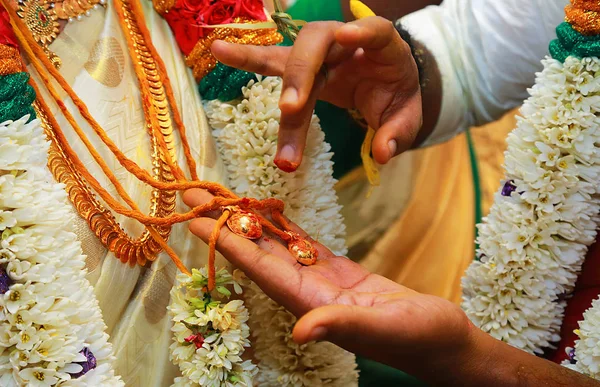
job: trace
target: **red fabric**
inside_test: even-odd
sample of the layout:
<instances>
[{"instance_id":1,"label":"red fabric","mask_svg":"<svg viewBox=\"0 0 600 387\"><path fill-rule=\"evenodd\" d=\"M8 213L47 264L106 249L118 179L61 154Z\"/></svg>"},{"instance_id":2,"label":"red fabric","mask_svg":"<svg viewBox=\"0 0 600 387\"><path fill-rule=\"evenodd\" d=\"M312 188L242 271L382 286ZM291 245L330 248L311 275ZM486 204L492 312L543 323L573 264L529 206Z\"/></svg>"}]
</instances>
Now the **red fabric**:
<instances>
[{"instance_id":1,"label":"red fabric","mask_svg":"<svg viewBox=\"0 0 600 387\"><path fill-rule=\"evenodd\" d=\"M210 33L211 29L203 27L212 25L232 23L234 18L239 17L262 21L266 20L266 15L264 11L262 0L177 0L176 4L164 15L173 32L176 40L181 50L186 56L191 52L198 40Z\"/></svg>"},{"instance_id":2,"label":"red fabric","mask_svg":"<svg viewBox=\"0 0 600 387\"><path fill-rule=\"evenodd\" d=\"M10 23L10 19L7 11L4 7L0 5L0 44L7 45L18 49L18 41L13 31L12 27Z\"/></svg>"},{"instance_id":3,"label":"red fabric","mask_svg":"<svg viewBox=\"0 0 600 387\"><path fill-rule=\"evenodd\" d=\"M577 285L572 297L568 302L561 330L561 341L555 353L550 356L550 360L559 363L567 359L566 348L570 347L574 347L574 343L577 337L573 331L579 328L579 321L583 320L583 313L591 307L592 301L596 299L600 293L600 243L597 241L590 249L586 258L581 275L578 280Z\"/></svg>"}]
</instances>

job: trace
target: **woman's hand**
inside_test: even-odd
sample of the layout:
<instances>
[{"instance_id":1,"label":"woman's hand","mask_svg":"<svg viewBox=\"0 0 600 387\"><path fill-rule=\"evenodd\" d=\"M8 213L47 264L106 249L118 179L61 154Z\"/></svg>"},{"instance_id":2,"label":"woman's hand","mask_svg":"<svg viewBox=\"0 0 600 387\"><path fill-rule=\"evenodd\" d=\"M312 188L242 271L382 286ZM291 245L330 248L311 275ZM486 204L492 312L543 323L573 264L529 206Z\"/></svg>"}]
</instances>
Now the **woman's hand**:
<instances>
[{"instance_id":1,"label":"woman's hand","mask_svg":"<svg viewBox=\"0 0 600 387\"><path fill-rule=\"evenodd\" d=\"M285 170L293 172L301 162L308 129L317 98L344 108L356 108L363 114L370 126L378 131L373 143L373 154L376 161L384 165L394 156L412 146L422 124L422 105L418 71L409 46L403 41L391 22L379 17L370 17L346 24L335 22L308 23L301 31L293 47L265 47L238 45L217 41L212 46L212 51L218 60L230 66L265 75L283 76L283 85L280 106L282 112L276 165Z\"/></svg>"},{"instance_id":2,"label":"woman's hand","mask_svg":"<svg viewBox=\"0 0 600 387\"><path fill-rule=\"evenodd\" d=\"M431 362L455 361L464 356L469 356L472 328L463 312L455 305L440 298L420 294L385 278L370 273L359 265L344 257L336 256L323 246L314 242L319 252L319 259L314 266L301 266L292 257L284 246L271 237L263 237L258 244L240 237L223 228L217 248L231 263L245 272L248 277L258 284L265 293L300 318L293 332L295 341L304 343L315 340L328 340L348 350L417 374L412 365L420 366L426 357ZM200 218L190 223L190 230L206 242L216 222L209 218ZM183 195L186 204L193 207L210 201L213 197L204 190L190 190Z\"/></svg>"}]
</instances>

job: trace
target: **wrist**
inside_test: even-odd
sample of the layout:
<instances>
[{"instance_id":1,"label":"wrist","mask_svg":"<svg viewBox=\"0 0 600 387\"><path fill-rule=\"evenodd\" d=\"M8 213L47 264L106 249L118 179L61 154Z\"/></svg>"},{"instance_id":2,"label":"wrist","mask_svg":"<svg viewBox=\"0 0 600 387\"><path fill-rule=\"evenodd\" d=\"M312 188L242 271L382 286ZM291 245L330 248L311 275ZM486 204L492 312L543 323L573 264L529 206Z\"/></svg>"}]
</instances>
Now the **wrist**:
<instances>
[{"instance_id":1,"label":"wrist","mask_svg":"<svg viewBox=\"0 0 600 387\"><path fill-rule=\"evenodd\" d=\"M427 83L427 79L425 76L426 72L425 69L426 63L425 56L425 52L423 48L413 40L410 34L407 30L403 28L399 20L395 25L396 30L402 39L409 47L414 61L417 67L419 79L419 83L422 89L426 88Z\"/></svg>"},{"instance_id":2,"label":"wrist","mask_svg":"<svg viewBox=\"0 0 600 387\"><path fill-rule=\"evenodd\" d=\"M436 61L434 57L426 47L418 41L412 38L411 34L403 27L399 19L395 24L396 29L402 38L410 48L412 56L417 67L418 73L422 105L422 125L413 144L413 149L423 144L433 131L438 121L438 118L441 112L442 98L442 81L441 74Z\"/></svg>"}]
</instances>

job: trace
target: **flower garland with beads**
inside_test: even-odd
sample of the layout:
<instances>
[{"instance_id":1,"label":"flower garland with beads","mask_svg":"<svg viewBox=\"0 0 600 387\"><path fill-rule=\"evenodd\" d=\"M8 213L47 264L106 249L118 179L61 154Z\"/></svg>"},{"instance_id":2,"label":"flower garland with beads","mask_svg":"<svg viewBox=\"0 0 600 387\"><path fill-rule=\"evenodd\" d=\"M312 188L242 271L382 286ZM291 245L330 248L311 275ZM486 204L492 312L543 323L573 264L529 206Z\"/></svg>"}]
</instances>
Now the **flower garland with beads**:
<instances>
[{"instance_id":1,"label":"flower garland with beads","mask_svg":"<svg viewBox=\"0 0 600 387\"><path fill-rule=\"evenodd\" d=\"M550 44L551 57L543 60L544 70L536 76L536 82L522 108L517 127L509 136L505 159L506 181L497 194L489 215L479 227L480 261L472 263L463 281L463 307L470 319L483 330L495 337L528 352L539 354L560 340L559 335L568 296L573 290L589 247L595 241L600 220L600 149L596 146L600 141L599 123L600 108L600 31L591 31L572 21L574 9L577 15L589 2L574 0L567 10L567 22L557 28L558 39ZM581 321L575 348L568 350L570 360L564 365L600 380L600 299L594 302Z\"/></svg>"},{"instance_id":2,"label":"flower garland with beads","mask_svg":"<svg viewBox=\"0 0 600 387\"><path fill-rule=\"evenodd\" d=\"M231 286L238 295L243 292L239 284L224 268L216 274L216 294L219 298L206 291L208 282L207 267L200 270L193 269L191 277L183 274L178 275L177 284L171 291L171 303L168 309L173 321L174 341L170 348L172 361L179 366L183 376L175 379L174 386L236 386L245 387L252 386L252 381L259 369L249 360L243 361L242 356L246 347L250 347L248 320L248 312L241 300L229 300L232 294L227 286Z\"/></svg>"},{"instance_id":3,"label":"flower garland with beads","mask_svg":"<svg viewBox=\"0 0 600 387\"><path fill-rule=\"evenodd\" d=\"M99 306L92 287L85 277L85 259L73 228L73 214L62 186L53 182L52 176L46 167L48 144L39 120L33 120L27 115L15 121L6 121L0 124L0 375L0 386L28 385L33 386L122 386L123 382L116 376L112 367L113 356Z\"/></svg>"},{"instance_id":4,"label":"flower garland with beads","mask_svg":"<svg viewBox=\"0 0 600 387\"><path fill-rule=\"evenodd\" d=\"M258 76L258 81L251 80L242 90L243 98L229 102L211 101L205 104L206 111L219 151L229 171L229 184L237 194L257 198L278 198L286 204L286 214L308 233L319 237L320 242L332 249L335 254L346 255L345 238L345 228L334 188L332 155L315 115L312 119L302 164L296 172L289 174L281 172L273 163L276 153L280 114L278 103L282 85L281 79L273 77L262 78ZM357 385L358 377L354 355L330 343L310 343L300 347L292 341L291 334L296 318L264 294L255 284L247 280L245 297L250 313L249 323L254 340L254 352L260 371L257 377L257 383L262 386L311 386L315 385L348 386Z\"/></svg>"}]
</instances>

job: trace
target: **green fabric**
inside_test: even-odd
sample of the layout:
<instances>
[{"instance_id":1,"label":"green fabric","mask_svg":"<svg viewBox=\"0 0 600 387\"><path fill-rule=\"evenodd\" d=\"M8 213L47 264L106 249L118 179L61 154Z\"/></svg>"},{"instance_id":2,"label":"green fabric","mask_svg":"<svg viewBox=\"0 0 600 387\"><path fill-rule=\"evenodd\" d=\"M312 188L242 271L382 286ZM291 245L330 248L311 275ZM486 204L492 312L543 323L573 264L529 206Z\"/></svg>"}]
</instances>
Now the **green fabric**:
<instances>
[{"instance_id":1,"label":"green fabric","mask_svg":"<svg viewBox=\"0 0 600 387\"><path fill-rule=\"evenodd\" d=\"M475 226L482 222L483 215L482 202L482 197L479 168L478 163L475 151L475 145L472 139L470 131L471 130L467 130L466 133L469 150L470 159L471 167L473 178L474 192L475 206ZM477 253L479 246L477 243L475 246L476 255L474 259L479 260ZM477 240L479 231L477 227L475 227L475 240Z\"/></svg>"},{"instance_id":2,"label":"green fabric","mask_svg":"<svg viewBox=\"0 0 600 387\"><path fill-rule=\"evenodd\" d=\"M219 62L214 69L201 80L198 87L200 93L205 100L211 100L218 99L225 102L233 100L242 96L242 88L252 80L257 78L255 74L229 67Z\"/></svg>"},{"instance_id":3,"label":"green fabric","mask_svg":"<svg viewBox=\"0 0 600 387\"><path fill-rule=\"evenodd\" d=\"M335 178L339 179L352 170L362 165L360 154L361 147L365 134L364 129L356 123L347 111L325 102L319 101L316 106L315 112L320 119L322 128L325 134L327 142L331 145L333 153L334 170L333 174ZM343 15L340 0L298 0L287 12L295 19L309 21L321 21L328 20L343 21ZM290 41L284 41L284 44L291 45Z\"/></svg>"},{"instance_id":4,"label":"green fabric","mask_svg":"<svg viewBox=\"0 0 600 387\"><path fill-rule=\"evenodd\" d=\"M569 23L563 22L556 28L557 38L550 43L549 50L552 57L560 62L564 62L568 56L573 56L578 58L589 57L600 57L600 35L591 35L589 36L583 35L575 30Z\"/></svg>"},{"instance_id":5,"label":"green fabric","mask_svg":"<svg viewBox=\"0 0 600 387\"><path fill-rule=\"evenodd\" d=\"M359 383L359 387L426 387L426 384L407 374L385 365L373 361L368 359L358 357L357 360L358 367L360 371Z\"/></svg>"},{"instance_id":6,"label":"green fabric","mask_svg":"<svg viewBox=\"0 0 600 387\"><path fill-rule=\"evenodd\" d=\"M24 72L20 72L3 76L0 76L0 122L11 120L17 120L29 114L29 118L28 122L36 118L36 114L32 104L36 97L34 90L28 83L29 79L29 74Z\"/></svg>"}]
</instances>

